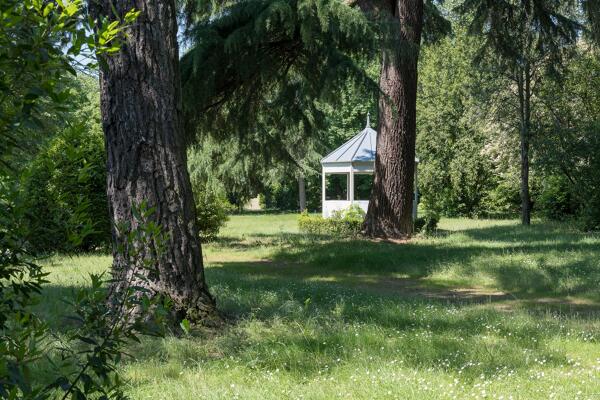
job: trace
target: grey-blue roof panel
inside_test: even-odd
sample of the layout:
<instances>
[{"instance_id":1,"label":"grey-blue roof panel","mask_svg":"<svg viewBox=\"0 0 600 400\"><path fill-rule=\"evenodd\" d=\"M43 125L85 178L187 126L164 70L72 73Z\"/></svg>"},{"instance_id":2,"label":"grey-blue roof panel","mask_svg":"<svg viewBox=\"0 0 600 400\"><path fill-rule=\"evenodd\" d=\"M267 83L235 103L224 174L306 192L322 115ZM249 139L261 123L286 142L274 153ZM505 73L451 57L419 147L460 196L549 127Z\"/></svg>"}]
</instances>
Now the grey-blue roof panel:
<instances>
[{"instance_id":1,"label":"grey-blue roof panel","mask_svg":"<svg viewBox=\"0 0 600 400\"><path fill-rule=\"evenodd\" d=\"M347 142L326 156L321 161L321 163L333 163L356 162L354 161L365 162L374 161L376 152L376 131L368 127L362 131Z\"/></svg>"}]
</instances>

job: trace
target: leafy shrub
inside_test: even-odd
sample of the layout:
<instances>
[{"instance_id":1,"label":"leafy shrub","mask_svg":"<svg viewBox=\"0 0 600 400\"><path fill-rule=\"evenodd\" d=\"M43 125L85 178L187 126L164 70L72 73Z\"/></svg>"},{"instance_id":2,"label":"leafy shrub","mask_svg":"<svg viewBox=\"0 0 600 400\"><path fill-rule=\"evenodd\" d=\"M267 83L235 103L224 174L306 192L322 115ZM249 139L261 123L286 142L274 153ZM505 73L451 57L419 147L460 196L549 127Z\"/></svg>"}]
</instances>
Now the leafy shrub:
<instances>
[{"instance_id":1,"label":"leafy shrub","mask_svg":"<svg viewBox=\"0 0 600 400\"><path fill-rule=\"evenodd\" d=\"M24 217L28 232L27 238L31 246L38 250L46 251L79 249L87 250L106 245L110 239L110 225L106 192L106 162L102 134L97 130L92 129L80 123L66 129L53 139L49 143L36 157L21 177L22 191L24 202L28 210ZM78 243L72 240L77 237L83 237L82 241Z\"/></svg>"},{"instance_id":2,"label":"leafy shrub","mask_svg":"<svg viewBox=\"0 0 600 400\"><path fill-rule=\"evenodd\" d=\"M218 178L216 173L213 168L212 160L211 146L192 147L188 152L188 167L196 209L196 221L201 240L206 241L210 241L215 239L220 229L224 226L228 219L228 214L234 211L234 207L229 200L222 180Z\"/></svg>"},{"instance_id":3,"label":"leafy shrub","mask_svg":"<svg viewBox=\"0 0 600 400\"><path fill-rule=\"evenodd\" d=\"M581 209L580 213L578 214L580 227L584 232L600 231L600 193L596 192L591 192L587 198Z\"/></svg>"},{"instance_id":4,"label":"leafy shrub","mask_svg":"<svg viewBox=\"0 0 600 400\"><path fill-rule=\"evenodd\" d=\"M492 217L496 218L505 217L513 217L519 214L520 210L520 190L519 181L512 179L501 179L487 195L484 200L482 211L478 216L483 217Z\"/></svg>"},{"instance_id":5,"label":"leafy shrub","mask_svg":"<svg viewBox=\"0 0 600 400\"><path fill-rule=\"evenodd\" d=\"M73 308L73 315L65 316L74 323L62 327L64 335L52 335L45 320L33 310L38 302L48 274L36 263L36 255L27 249L26 242L23 238L23 214L26 209L20 201L14 183L8 184L0 175L0 398L41 400L60 398L85 399L91 398L106 399L124 399L124 381L119 375L117 366L125 355L125 346L132 341L139 341L138 334L162 334L168 312L162 299L157 297L149 298L148 293L129 281L124 284L114 300L120 307L114 307L106 301L106 286L113 281L100 275L91 275L91 286L78 289L70 303ZM148 269L153 267L152 259L145 258L141 249L149 242L156 243L162 234L158 226L149 222L150 211L141 209L138 228L128 236L127 250L128 260L133 265ZM42 379L34 370L44 370L46 376ZM138 315L132 316L133 309L142 310ZM139 270L134 269L133 273L140 277ZM49 361L49 357L57 356L54 361Z\"/></svg>"},{"instance_id":6,"label":"leafy shrub","mask_svg":"<svg viewBox=\"0 0 600 400\"><path fill-rule=\"evenodd\" d=\"M558 175L550 175L544 181L543 186L540 194L536 200L535 207L545 217L550 219L559 220L575 215L578 210L578 206L577 202L572 194L571 186L565 176Z\"/></svg>"},{"instance_id":7,"label":"leafy shrub","mask_svg":"<svg viewBox=\"0 0 600 400\"><path fill-rule=\"evenodd\" d=\"M300 231L304 233L315 235L323 235L328 233L328 220L320 216L310 216L306 210L299 215L298 220L298 226Z\"/></svg>"},{"instance_id":8,"label":"leafy shrub","mask_svg":"<svg viewBox=\"0 0 600 400\"><path fill-rule=\"evenodd\" d=\"M330 218L324 218L321 216L311 216L305 211L298 217L299 230L305 233L315 235L329 235L339 237L354 237L360 234L365 215L364 211L357 205L353 205L346 210L337 210L333 212Z\"/></svg>"},{"instance_id":9,"label":"leafy shrub","mask_svg":"<svg viewBox=\"0 0 600 400\"><path fill-rule=\"evenodd\" d=\"M265 186L262 195L264 202L262 205L264 209L293 210L297 210L299 198L298 187L297 180L293 177L286 177L282 181L278 181L272 184Z\"/></svg>"},{"instance_id":10,"label":"leafy shrub","mask_svg":"<svg viewBox=\"0 0 600 400\"><path fill-rule=\"evenodd\" d=\"M32 397L39 396L41 389L33 387L27 378L31 373L31 364L44 353L42 342L48 338L48 326L32 312L32 307L39 302L39 294L47 276L39 265L35 264L25 246L22 223L23 209L14 186L3 180L0 175L0 398L17 398L24 393L31 393Z\"/></svg>"},{"instance_id":11,"label":"leafy shrub","mask_svg":"<svg viewBox=\"0 0 600 400\"><path fill-rule=\"evenodd\" d=\"M197 216L197 225L199 230L200 238L204 241L211 241L216 238L220 230L229 219L228 214L233 211L234 207L228 201L224 192L215 187L201 188L196 184L193 185Z\"/></svg>"},{"instance_id":12,"label":"leafy shrub","mask_svg":"<svg viewBox=\"0 0 600 400\"><path fill-rule=\"evenodd\" d=\"M423 216L417 218L414 222L414 229L415 233L422 233L426 235L432 234L437 230L437 226L439 222L440 218L438 213L434 211L430 210L423 211Z\"/></svg>"}]
</instances>

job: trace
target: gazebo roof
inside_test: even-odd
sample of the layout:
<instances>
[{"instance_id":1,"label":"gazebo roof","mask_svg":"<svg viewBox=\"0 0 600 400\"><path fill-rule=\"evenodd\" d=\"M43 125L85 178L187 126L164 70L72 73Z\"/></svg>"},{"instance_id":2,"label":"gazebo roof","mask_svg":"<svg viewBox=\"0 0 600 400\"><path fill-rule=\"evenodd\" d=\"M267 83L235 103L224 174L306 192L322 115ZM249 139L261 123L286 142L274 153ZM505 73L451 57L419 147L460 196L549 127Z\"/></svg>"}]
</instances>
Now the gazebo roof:
<instances>
[{"instance_id":1,"label":"gazebo roof","mask_svg":"<svg viewBox=\"0 0 600 400\"><path fill-rule=\"evenodd\" d=\"M335 150L330 153L321 160L321 164L330 163L366 162L372 162L375 160L376 150L376 138L377 132L369 127L369 118L367 118L367 124L364 130L359 133L351 139Z\"/></svg>"}]
</instances>

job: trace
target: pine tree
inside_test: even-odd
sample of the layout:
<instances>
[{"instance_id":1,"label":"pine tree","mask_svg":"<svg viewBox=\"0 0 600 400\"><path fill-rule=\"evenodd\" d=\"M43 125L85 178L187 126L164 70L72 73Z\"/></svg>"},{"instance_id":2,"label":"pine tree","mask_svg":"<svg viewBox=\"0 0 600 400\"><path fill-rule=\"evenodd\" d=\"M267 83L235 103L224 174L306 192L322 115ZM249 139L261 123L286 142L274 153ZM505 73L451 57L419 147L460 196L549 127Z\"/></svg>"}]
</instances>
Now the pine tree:
<instances>
[{"instance_id":1,"label":"pine tree","mask_svg":"<svg viewBox=\"0 0 600 400\"><path fill-rule=\"evenodd\" d=\"M379 103L379 119L373 188L363 229L368 236L389 238L402 238L412 235L412 211L415 162L416 122L417 66L423 23L423 0L401 0L399 1L387 1L382 11L383 17L390 23L389 38L384 44L379 85L382 92Z\"/></svg>"},{"instance_id":2,"label":"pine tree","mask_svg":"<svg viewBox=\"0 0 600 400\"><path fill-rule=\"evenodd\" d=\"M289 135L291 126L301 138L323 131L318 123L323 120L315 99L334 104L339 100L339 87L351 78L381 95L380 108L384 107L390 123L403 108L404 93L387 93L371 80L357 61L373 58L383 43L394 43L391 50L386 52L390 73L397 60L403 60L408 54L402 54L409 46L407 66L416 62L423 20L422 14L425 7L429 29L425 38L436 38L439 32L448 31L448 25L431 0L401 6L408 12L417 6L418 35L412 39L417 45L405 46L397 17L390 35L387 15L395 12L391 2L384 18L369 2L343 4L337 1L293 0L252 0L238 3L209 18L190 5L193 14L203 16L188 31L194 45L182 61L186 118L191 123L188 132L208 132L239 135L242 140L260 135L271 143L270 147L262 140L261 151L281 151L287 141L280 135ZM383 166L379 168L375 188L380 205L371 213L368 234L400 236L410 234L412 223L409 212L401 227L379 229L399 220L398 216L411 209L414 164L400 170L382 179ZM405 151L399 154L397 146L388 145L389 156L397 160L406 158L406 152L411 153L414 162L414 107L416 91L416 70L407 101L408 109L394 122L396 131L402 124L410 132ZM394 210L389 209L381 199L392 196L400 200L392 202ZM398 131L391 135L383 134L397 140ZM356 5L365 12L354 9L349 5Z\"/></svg>"},{"instance_id":3,"label":"pine tree","mask_svg":"<svg viewBox=\"0 0 600 400\"><path fill-rule=\"evenodd\" d=\"M251 147L253 141L257 142L253 151L269 152L276 157L294 146L288 146L290 133L299 139L318 135L323 127L324 115L319 102L335 103L338 99L338 89L352 78L375 92L378 86L360 66L360 62L374 56L376 49L376 32L372 23L361 13L336 0L246 0L227 7L207 17L198 9L191 6L186 10L192 14L186 34L192 45L181 61L186 127L190 142L204 134L225 138L236 137Z\"/></svg>"},{"instance_id":4,"label":"pine tree","mask_svg":"<svg viewBox=\"0 0 600 400\"><path fill-rule=\"evenodd\" d=\"M376 53L376 28L363 13L335 0L251 0L237 3L219 10L202 9L203 3L187 2L187 29L185 34L192 46L182 59L182 69L185 117L189 143L195 143L194 150L204 158L211 152L210 172L227 185L227 190L238 205L250 196L270 191L271 186L281 186L280 179L292 180L315 175L319 159L328 144L329 108L342 106L341 89L350 85L362 87L364 92L377 93L377 84L363 68Z\"/></svg>"}]
</instances>

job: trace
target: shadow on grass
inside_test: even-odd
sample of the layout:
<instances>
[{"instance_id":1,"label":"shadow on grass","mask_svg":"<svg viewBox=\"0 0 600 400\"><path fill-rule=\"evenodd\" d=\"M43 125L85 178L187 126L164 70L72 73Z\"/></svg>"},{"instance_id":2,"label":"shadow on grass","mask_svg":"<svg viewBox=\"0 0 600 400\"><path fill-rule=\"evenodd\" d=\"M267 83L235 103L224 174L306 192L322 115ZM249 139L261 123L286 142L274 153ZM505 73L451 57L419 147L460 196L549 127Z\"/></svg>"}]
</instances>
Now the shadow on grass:
<instances>
[{"instance_id":1,"label":"shadow on grass","mask_svg":"<svg viewBox=\"0 0 600 400\"><path fill-rule=\"evenodd\" d=\"M273 235L261 235L246 239L227 238L221 245L234 249L254 246L258 243L277 246L271 262L255 263L223 263L218 265L232 273L309 281L326 281L342 284L352 284L384 293L409 291L418 286L425 286L432 290L435 284L446 285L443 280L425 280L436 273L450 272L464 284L482 276L493 280L496 291L481 292L481 295L504 299L509 292L513 297L526 298L540 296L587 296L598 300L597 288L600 284L600 244L583 234L565 232L552 225L541 225L536 227L500 226L459 231L456 238L429 240L417 240L401 244L363 240L334 240L330 238L312 238L299 234ZM452 294L469 296L477 293L463 290Z\"/></svg>"},{"instance_id":2,"label":"shadow on grass","mask_svg":"<svg viewBox=\"0 0 600 400\"><path fill-rule=\"evenodd\" d=\"M567 318L554 319L542 314L530 317L508 315L495 309L475 306L467 302L455 303L439 299L379 296L341 286L310 282L298 282L249 274L238 275L219 268L211 270L209 281L218 300L220 309L230 318L230 325L218 332L198 331L196 337L159 339L145 338L140 345L136 344L128 352L136 355L135 363L156 362L177 365L182 369L205 365L222 369L224 363L268 371L281 370L298 377L312 377L348 364L369 368L399 361L407 368L426 368L460 374L467 380L474 380L482 374L493 374L503 369L526 370L532 367L530 359L545 359L548 366L566 365L568 356L563 352L552 348L549 342L573 321ZM44 289L45 298L44 313L52 313L56 317L52 322L53 329L60 331L65 329L63 303L57 300L71 294L71 287L49 286Z\"/></svg>"}]
</instances>

